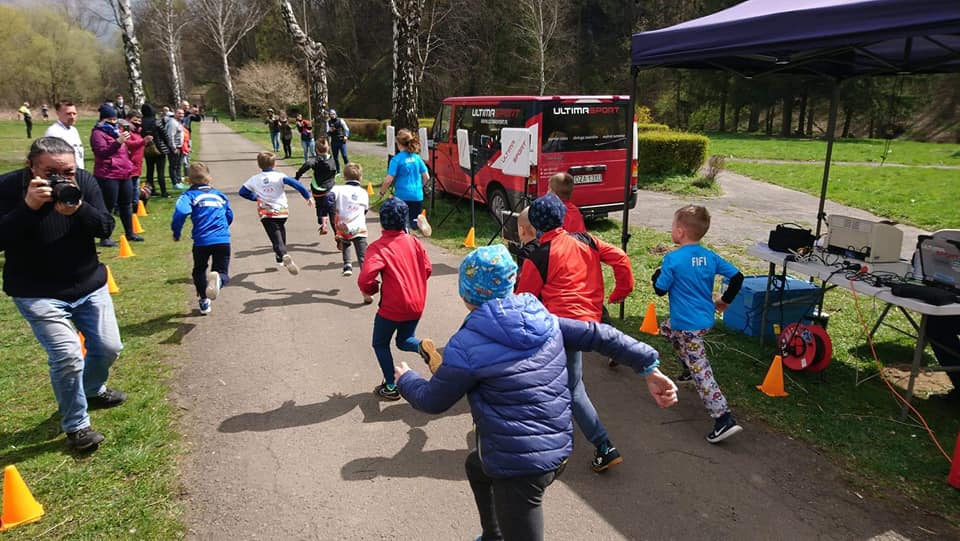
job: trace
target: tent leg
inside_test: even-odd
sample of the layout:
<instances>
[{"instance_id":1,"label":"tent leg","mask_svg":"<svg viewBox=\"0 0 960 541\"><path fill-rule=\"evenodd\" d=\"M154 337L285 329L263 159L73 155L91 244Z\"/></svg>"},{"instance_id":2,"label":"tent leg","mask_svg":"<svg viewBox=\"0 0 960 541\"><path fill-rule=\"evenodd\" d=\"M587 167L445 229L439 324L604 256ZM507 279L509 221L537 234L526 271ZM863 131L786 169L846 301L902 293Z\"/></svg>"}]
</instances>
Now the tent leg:
<instances>
[{"instance_id":1,"label":"tent leg","mask_svg":"<svg viewBox=\"0 0 960 541\"><path fill-rule=\"evenodd\" d=\"M638 78L639 70L631 66L631 74L632 78L629 105L630 108L626 117L626 143L625 153L626 157L625 166L624 192L622 222L621 247L625 253L630 239L629 226L629 215L630 209L628 205L631 198L631 180L634 140L636 134L633 128L638 88ZM619 308L619 316L622 321L625 317L625 303L621 302Z\"/></svg>"},{"instance_id":2,"label":"tent leg","mask_svg":"<svg viewBox=\"0 0 960 541\"><path fill-rule=\"evenodd\" d=\"M840 85L838 80L834 79L832 83L830 107L828 120L827 133L827 145L818 211L817 216L816 237L820 238L822 222L827 218L824 211L825 207L826 194L829 176L837 119Z\"/></svg>"}]
</instances>

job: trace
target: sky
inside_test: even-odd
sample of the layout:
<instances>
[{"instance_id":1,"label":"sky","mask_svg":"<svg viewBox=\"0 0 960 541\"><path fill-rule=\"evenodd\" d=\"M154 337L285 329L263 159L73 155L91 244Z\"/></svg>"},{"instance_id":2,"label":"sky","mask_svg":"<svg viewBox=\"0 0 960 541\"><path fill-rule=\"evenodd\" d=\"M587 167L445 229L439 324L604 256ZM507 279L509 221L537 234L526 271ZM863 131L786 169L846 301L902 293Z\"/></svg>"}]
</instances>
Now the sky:
<instances>
[{"instance_id":1,"label":"sky","mask_svg":"<svg viewBox=\"0 0 960 541\"><path fill-rule=\"evenodd\" d=\"M99 40L103 42L110 42L118 31L113 24L98 23L98 19L112 19L113 15L109 6L109 0L0 0L0 4L11 5L28 9L42 7L47 7L56 9L61 8L65 5L69 5L72 13L83 13L86 19L97 24L90 24L93 28L88 28L96 33Z\"/></svg>"}]
</instances>

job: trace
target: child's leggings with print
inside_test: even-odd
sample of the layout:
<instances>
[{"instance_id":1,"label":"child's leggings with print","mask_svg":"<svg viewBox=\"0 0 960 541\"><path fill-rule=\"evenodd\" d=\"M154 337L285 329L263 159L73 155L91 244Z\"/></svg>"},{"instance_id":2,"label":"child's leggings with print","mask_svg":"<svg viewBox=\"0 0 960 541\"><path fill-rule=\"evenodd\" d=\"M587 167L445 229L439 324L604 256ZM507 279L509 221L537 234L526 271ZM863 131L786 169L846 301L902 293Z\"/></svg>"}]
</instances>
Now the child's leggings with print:
<instances>
[{"instance_id":1,"label":"child's leggings with print","mask_svg":"<svg viewBox=\"0 0 960 541\"><path fill-rule=\"evenodd\" d=\"M703 338L709 329L685 331L671 329L669 319L663 322L660 327L660 333L671 342L681 364L690 371L697 390L705 407L713 418L717 418L729 411L727 402L715 379L704 348Z\"/></svg>"}]
</instances>

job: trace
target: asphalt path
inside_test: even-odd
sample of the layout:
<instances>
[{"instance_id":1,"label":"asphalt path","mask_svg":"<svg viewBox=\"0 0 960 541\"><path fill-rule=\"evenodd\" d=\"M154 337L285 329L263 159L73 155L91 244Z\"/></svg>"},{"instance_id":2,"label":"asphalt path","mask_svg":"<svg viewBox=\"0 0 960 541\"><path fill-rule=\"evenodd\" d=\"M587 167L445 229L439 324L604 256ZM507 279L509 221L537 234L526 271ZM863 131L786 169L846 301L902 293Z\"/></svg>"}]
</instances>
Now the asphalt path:
<instances>
[{"instance_id":1,"label":"asphalt path","mask_svg":"<svg viewBox=\"0 0 960 541\"><path fill-rule=\"evenodd\" d=\"M181 342L173 398L182 410L181 425L189 450L182 463L182 485L189 539L468 540L479 534L479 521L462 465L472 442L472 422L464 399L444 415L432 416L413 411L405 402L382 403L371 393L381 378L370 344L375 305L363 305L354 277L340 276L341 259L330 236L319 237L314 212L291 190L291 215L287 227L290 252L302 271L295 277L277 266L253 204L235 195L243 181L255 172L258 147L221 124L199 123L204 145L199 159L210 165L215 185L229 195L236 216L232 231L231 283L223 289L209 316L201 316L192 300L175 338ZM678 407L658 410L639 378L623 368L610 370L602 358L586 355L583 378L603 420L626 461L603 476L589 471L593 448L577 433L574 453L565 474L548 489L544 501L547 540L622 539L806 540L933 539L959 535L943 521L903 503L897 495L854 492L843 478L845 474L817 452L740 415L745 432L718 446L702 439L712 425L692 388L682 388ZM427 243L434 269L419 337L433 337L441 347L459 326L466 313L455 288L460 257ZM395 352L396 358L427 374L417 354ZM380 235L376 215L370 216L372 241ZM183 276L189 277L190 261L183 260ZM351 144L351 152L363 152L362 145Z\"/></svg>"}]
</instances>

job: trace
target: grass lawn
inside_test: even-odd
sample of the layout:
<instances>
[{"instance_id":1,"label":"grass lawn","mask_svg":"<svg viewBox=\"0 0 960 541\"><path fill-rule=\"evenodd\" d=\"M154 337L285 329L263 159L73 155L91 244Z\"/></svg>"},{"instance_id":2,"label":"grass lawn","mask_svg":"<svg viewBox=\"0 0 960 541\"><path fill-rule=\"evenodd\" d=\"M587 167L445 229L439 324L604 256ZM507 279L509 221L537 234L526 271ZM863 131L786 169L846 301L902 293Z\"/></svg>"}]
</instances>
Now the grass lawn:
<instances>
[{"instance_id":1,"label":"grass lawn","mask_svg":"<svg viewBox=\"0 0 960 541\"><path fill-rule=\"evenodd\" d=\"M116 248L103 248L99 256L109 266L121 290L113 299L125 349L111 371L110 385L129 392L129 402L117 408L91 413L93 426L108 438L97 452L84 456L69 452L59 426L57 407L50 387L45 353L7 295L0 296L0 342L3 346L0 383L0 465L15 464L37 500L44 506L47 515L38 523L17 528L10 539L174 539L184 537L178 480L178 457L182 450L175 409L167 398L175 348L191 325L185 319L188 296L190 243L174 243L169 234L169 220L175 199L152 199L148 207L150 215L140 219L147 242L134 244L135 258L118 259ZM7 136L22 126L13 122L0 122L0 170L5 171L20 167L23 161L9 157L26 156L27 140ZM81 134L89 133L90 124L80 123Z\"/></svg>"},{"instance_id":2,"label":"grass lawn","mask_svg":"<svg viewBox=\"0 0 960 541\"><path fill-rule=\"evenodd\" d=\"M947 170L924 168L904 168L835 165L830 168L830 179L827 193L830 200L930 230L960 226L960 207L954 203L960 190L960 170ZM754 178L819 196L823 169L822 165L792 164L728 163L724 166L729 170Z\"/></svg>"},{"instance_id":3,"label":"grass lawn","mask_svg":"<svg viewBox=\"0 0 960 541\"><path fill-rule=\"evenodd\" d=\"M775 399L766 397L754 387L762 381L775 351L770 342L762 348L757 340L725 329L722 323L707 337L712 364L732 408L745 420L809 443L845 469L847 478L856 489L875 494L889 494L890 499L898 502L902 491L917 504L960 523L960 494L944 483L950 464L938 451L918 422L901 422L897 403L878 377L856 386L854 382L876 372L850 293L833 290L826 294L825 311L831 314L829 329L834 348L834 358L822 380L815 374L787 372L785 381L790 397ZM664 369L671 376L679 375L670 346L664 339L640 334L638 330L648 303L654 301L661 319L669 314L667 299L656 297L648 280L663 257L656 254L659 247L670 246L669 233L645 228L632 228L633 239L628 249L636 277L636 288L626 303L626 319L616 323L623 330L650 343L663 353ZM434 230L431 242L465 255L469 250L461 246L469 226L469 204L465 201L454 211L455 200L438 196L431 217ZM943 446L951 453L960 426L955 411L934 401L920 400L918 407ZM913 342L892 330L883 328L877 334L877 348L882 361L893 364L910 363ZM357 154L352 157L364 166L365 178L378 187L386 170L382 160ZM477 245L486 244L498 228L483 206L477 206ZM740 251L730 252L719 246L719 251L749 274L765 274L765 267ZM591 231L606 241L620 246L619 222L604 220L590 224ZM267 147L270 143L267 132L241 121L245 136ZM859 301L869 324L878 316L883 307L865 299ZM887 320L904 328L908 323L900 315L891 314ZM698 400L689 388L682 392L684 400ZM612 289L613 277L605 268L607 285ZM708 431L711 422L704 411L704 432ZM450 217L441 225L442 218L451 212ZM615 317L618 313L617 307L611 307Z\"/></svg>"},{"instance_id":4,"label":"grass lawn","mask_svg":"<svg viewBox=\"0 0 960 541\"><path fill-rule=\"evenodd\" d=\"M23 167L32 140L26 138L24 125L22 121L0 121L0 173ZM92 169L93 161L93 155L89 145L90 134L97 120L91 118L81 118L76 126L86 149L85 154L85 159L88 169ZM33 130L34 138L42 137L47 128L56 121L56 115L51 113L51 122L34 121Z\"/></svg>"},{"instance_id":5,"label":"grass lawn","mask_svg":"<svg viewBox=\"0 0 960 541\"><path fill-rule=\"evenodd\" d=\"M787 139L762 135L711 132L707 134L710 139L710 154L739 158L823 162L826 151L826 144L825 140L809 139ZM894 140L887 151L887 162L909 165L960 165L960 144L944 144ZM838 139L834 144L832 160L837 161L862 162L881 162L887 142L883 139Z\"/></svg>"}]
</instances>

